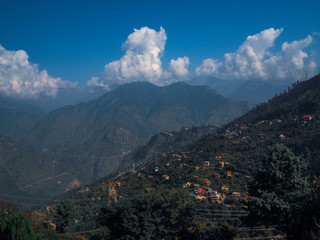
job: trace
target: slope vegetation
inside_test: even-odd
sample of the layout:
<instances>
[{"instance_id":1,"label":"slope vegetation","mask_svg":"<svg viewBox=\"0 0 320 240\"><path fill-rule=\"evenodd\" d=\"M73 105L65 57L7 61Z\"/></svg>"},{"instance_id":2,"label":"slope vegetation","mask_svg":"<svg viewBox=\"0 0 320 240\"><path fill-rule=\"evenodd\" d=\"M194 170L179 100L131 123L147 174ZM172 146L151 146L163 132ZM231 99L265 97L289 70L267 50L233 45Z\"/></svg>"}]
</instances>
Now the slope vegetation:
<instances>
[{"instance_id":1,"label":"slope vegetation","mask_svg":"<svg viewBox=\"0 0 320 240\"><path fill-rule=\"evenodd\" d=\"M21 148L14 143L3 138L0 138L0 181L1 185L0 194L1 199L4 199L12 201L18 201L26 204L39 204L40 202L50 198L67 190L67 188L71 188L75 179L71 174L59 166L54 159L48 157L41 153L26 149Z\"/></svg>"},{"instance_id":2,"label":"slope vegetation","mask_svg":"<svg viewBox=\"0 0 320 240\"><path fill-rule=\"evenodd\" d=\"M268 147L278 144L286 145L298 156L308 163L308 169L309 181L318 184L318 177L320 173L320 167L318 157L320 153L319 145L320 127L320 97L315 93L319 92L320 78L316 76L310 80L294 86L289 92L270 100L267 104L258 107L244 116L217 131L202 138L198 141L182 150L158 155L158 157L133 168L109 176L89 185L85 188L73 191L59 198L64 199L68 198L74 201L78 210L79 223L78 228L84 231L89 227L95 228L109 225L102 225L92 217L84 220L83 216L95 216L99 213L108 219L111 211L102 213L108 201L108 182L114 183L110 185L117 193L118 199L142 199L145 195L152 203L152 200L163 201L170 196L174 199L180 199L175 204L173 209L172 205L167 205L156 208L155 218L166 212L174 211L179 215L168 215L171 216L180 216L179 209L186 201L190 209L188 217L189 222L182 218L182 223L187 225L188 232L195 223L205 227L208 222L216 224L223 222L227 223L229 228L237 231L240 238L270 237L271 232L283 235L281 226L275 226L272 230L268 229L267 235L263 236L261 231L255 232L252 228L246 231L241 222L246 220L242 218L248 214L248 208L246 199L251 198L248 194L248 187L263 162L268 160ZM123 212L132 211L133 207L128 205ZM133 216L146 213L146 209L140 208L141 212ZM319 212L312 212L317 221ZM303 201L308 210L308 201ZM147 145L143 152L148 152ZM319 186L314 188L319 192ZM241 231L246 232L241 236ZM254 222L259 223L256 218Z\"/></svg>"},{"instance_id":3,"label":"slope vegetation","mask_svg":"<svg viewBox=\"0 0 320 240\"><path fill-rule=\"evenodd\" d=\"M156 133L166 130L174 130L184 127L190 127L194 125L210 124L219 125L225 124L250 109L251 104L244 102L237 102L224 98L209 87L192 87L184 83L178 83L165 87L157 87L149 83L142 82L124 85L112 92L106 94L96 100L74 106L68 106L49 113L46 117L41 120L28 136L26 142L30 143L39 150L44 150L56 157L62 165L85 182L101 177L116 170L123 154L147 142Z\"/></svg>"}]
</instances>

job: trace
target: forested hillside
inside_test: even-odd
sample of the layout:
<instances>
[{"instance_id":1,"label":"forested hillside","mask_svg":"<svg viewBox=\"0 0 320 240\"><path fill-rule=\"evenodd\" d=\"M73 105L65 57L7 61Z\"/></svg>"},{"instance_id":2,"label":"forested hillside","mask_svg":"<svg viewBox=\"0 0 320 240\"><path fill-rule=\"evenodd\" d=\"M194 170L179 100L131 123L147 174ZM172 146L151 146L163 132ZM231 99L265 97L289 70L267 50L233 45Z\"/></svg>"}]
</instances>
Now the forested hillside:
<instances>
[{"instance_id":1,"label":"forested hillside","mask_svg":"<svg viewBox=\"0 0 320 240\"><path fill-rule=\"evenodd\" d=\"M144 144L155 134L161 131L168 131L177 130L184 127L207 124L221 125L231 121L251 108L252 104L245 102L238 102L226 99L208 87L192 87L184 83L178 83L165 87L157 87L149 83L143 82L124 85L113 91L104 95L96 100L74 106L68 106L52 112L42 119L23 141L41 151L45 150L49 154L54 157L67 169L84 182L99 178L116 170L124 154L133 149Z\"/></svg>"},{"instance_id":2,"label":"forested hillside","mask_svg":"<svg viewBox=\"0 0 320 240\"><path fill-rule=\"evenodd\" d=\"M277 98L270 100L268 104L256 108L249 116L253 115L259 120L239 123L240 119L203 138L182 150L164 154L147 162L136 165L71 192L58 198L59 204L49 203L55 209L67 199L73 203L77 224L69 223L67 232L80 232L91 228L87 233L100 239L104 236L114 239L129 236L162 236L169 239L182 236L187 239L197 238L210 239L214 238L231 239L235 236L242 238L255 237L270 237L295 239L293 235L301 239L317 239L319 232L319 209L316 204L320 195L319 180L320 172L319 161L320 111L316 107L303 110L298 106L318 106L319 98L313 91L319 80L319 75L308 82L303 82L288 93L280 95L281 104L267 107L270 103L277 104ZM282 106L287 114L277 115ZM292 169L297 174L293 176L286 169ZM259 188L266 191L263 199ZM290 178L291 183L287 182L283 175ZM305 188L299 190L298 185L293 184L298 183ZM270 116L260 121L261 116ZM180 227L187 231L181 232ZM313 89L306 88L311 85ZM305 114L308 109L310 114ZM285 186L291 187L290 191Z\"/></svg>"}]
</instances>

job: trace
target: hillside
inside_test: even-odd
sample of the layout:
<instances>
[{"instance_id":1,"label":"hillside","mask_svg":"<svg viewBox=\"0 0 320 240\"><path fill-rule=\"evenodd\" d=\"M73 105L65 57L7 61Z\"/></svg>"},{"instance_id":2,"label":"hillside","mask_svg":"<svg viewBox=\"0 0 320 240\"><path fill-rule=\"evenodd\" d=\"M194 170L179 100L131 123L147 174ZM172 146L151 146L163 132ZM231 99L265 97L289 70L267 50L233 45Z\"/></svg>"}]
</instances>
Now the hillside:
<instances>
[{"instance_id":1,"label":"hillside","mask_svg":"<svg viewBox=\"0 0 320 240\"><path fill-rule=\"evenodd\" d=\"M26 149L21 148L14 143L3 138L0 138L0 181L1 185L0 194L1 199L4 199L12 201L18 201L24 203L24 205L35 204L39 204L39 203L49 199L56 195L66 191L69 187L71 190L75 177L61 167L52 159L41 153Z\"/></svg>"},{"instance_id":2,"label":"hillside","mask_svg":"<svg viewBox=\"0 0 320 240\"><path fill-rule=\"evenodd\" d=\"M149 83L143 82L124 85L113 91L104 95L96 100L74 106L68 106L51 112L38 123L25 140L26 143L31 144L38 150L43 150L57 158L59 163L78 177L81 181L86 182L106 175L116 170L123 154L145 143L155 134L161 131L178 129L195 125L211 124L220 125L227 123L248 110L252 105L246 102L237 102L224 98L208 87L192 87L184 83L178 83L165 87L157 87Z\"/></svg>"},{"instance_id":3,"label":"hillside","mask_svg":"<svg viewBox=\"0 0 320 240\"><path fill-rule=\"evenodd\" d=\"M258 103L267 101L276 95L284 91L290 85L288 81L273 81L264 81L260 79L242 80L238 79L232 80L224 80L211 76L197 76L193 78L187 83L192 84L190 85L208 86L216 90L224 96L231 99L235 100L250 101Z\"/></svg>"},{"instance_id":4,"label":"hillside","mask_svg":"<svg viewBox=\"0 0 320 240\"><path fill-rule=\"evenodd\" d=\"M319 94L320 86L320 75L317 75L309 80L292 84L292 87L289 87L288 92L287 91L271 99L266 103L260 104L260 106L245 114L243 116L236 120L236 123L253 122L259 120L267 119L271 119L279 117L291 118L296 115L312 114L319 111L320 103L320 98Z\"/></svg>"},{"instance_id":5,"label":"hillside","mask_svg":"<svg viewBox=\"0 0 320 240\"><path fill-rule=\"evenodd\" d=\"M271 100L265 105L260 106L246 115L251 117L249 122L245 122L244 116L214 133L206 136L183 150L160 155L156 158L130 169L113 174L94 183L70 192L59 197L58 200L71 199L75 204L78 220L77 231L95 228L98 235L101 226L106 226L112 229L112 225L101 225L96 215L107 217L113 211L118 211L116 205L109 210L104 210L110 196L108 189L109 181L115 185L109 185L116 190L119 201L123 199L134 202L138 199L143 200L144 196L151 201L160 201L162 205L151 212L161 222L162 214L175 210L176 218L185 214L181 209L188 210L190 221L180 219L181 223L189 225L188 232L192 226L208 226L208 221L218 226L222 222L227 223L229 228L236 232L238 237L258 237L283 236L283 230L280 226L276 226L271 230L250 229L246 232L244 224L253 224L242 218L249 214L246 199L251 197L248 193L248 187L255 176L263 161L267 161L268 148L278 143L283 144L291 149L297 156L301 156L308 164L307 176L310 176L309 181L314 183L313 176L320 176L319 154L320 119L320 110L317 106L320 102L317 92L320 80L318 75L310 80L297 85L291 91ZM124 204L124 211L133 211L133 207ZM149 213L149 208L140 208L140 214ZM259 226L263 223L258 219L254 219L254 223ZM56 208L56 203L52 202L48 204ZM176 227L169 224L169 229ZM140 216L138 212L133 216ZM308 204L304 208L309 209ZM169 205L166 201L171 201ZM177 219L173 217L169 219Z\"/></svg>"},{"instance_id":6,"label":"hillside","mask_svg":"<svg viewBox=\"0 0 320 240\"><path fill-rule=\"evenodd\" d=\"M218 128L211 125L206 126L187 128L183 128L177 131L165 132L167 131L161 132L153 136L146 144L135 149L131 151L127 154L123 156L123 160L120 162L119 167L121 170L132 167L133 164L139 164L151 161L155 159L160 155L181 150L187 146L192 144L207 135L214 133Z\"/></svg>"},{"instance_id":7,"label":"hillside","mask_svg":"<svg viewBox=\"0 0 320 240\"><path fill-rule=\"evenodd\" d=\"M240 85L229 94L226 96L229 98L237 100L245 100L260 103L258 102L263 102L267 101L276 95L282 92L287 88L285 84L281 86L276 86L269 82L265 82L260 80L261 81L247 81L243 83Z\"/></svg>"},{"instance_id":8,"label":"hillside","mask_svg":"<svg viewBox=\"0 0 320 240\"><path fill-rule=\"evenodd\" d=\"M20 100L6 98L0 96L0 136L5 137L12 139L15 139L31 130L35 125L36 121L40 119L41 117L45 115L45 111L38 107L34 105L26 103Z\"/></svg>"}]
</instances>

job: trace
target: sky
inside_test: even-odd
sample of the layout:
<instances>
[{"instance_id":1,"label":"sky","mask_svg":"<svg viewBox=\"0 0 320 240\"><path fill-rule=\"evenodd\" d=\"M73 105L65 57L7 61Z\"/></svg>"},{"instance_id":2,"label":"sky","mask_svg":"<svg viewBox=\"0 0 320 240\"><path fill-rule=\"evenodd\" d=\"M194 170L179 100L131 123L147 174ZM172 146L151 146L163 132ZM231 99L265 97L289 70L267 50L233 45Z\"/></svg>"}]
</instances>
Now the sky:
<instances>
[{"instance_id":1,"label":"sky","mask_svg":"<svg viewBox=\"0 0 320 240\"><path fill-rule=\"evenodd\" d=\"M320 1L316 0L292 1L264 1L226 1L134 0L118 1L58 0L34 1L0 0L0 94L29 98L41 95L55 96L59 88L88 87L98 86L108 89L114 84L120 84L136 81L147 81L162 86L178 81L187 81L196 76L212 76L227 80L232 79L258 79L263 81L300 80L306 73L311 76L319 72L320 34Z\"/></svg>"}]
</instances>

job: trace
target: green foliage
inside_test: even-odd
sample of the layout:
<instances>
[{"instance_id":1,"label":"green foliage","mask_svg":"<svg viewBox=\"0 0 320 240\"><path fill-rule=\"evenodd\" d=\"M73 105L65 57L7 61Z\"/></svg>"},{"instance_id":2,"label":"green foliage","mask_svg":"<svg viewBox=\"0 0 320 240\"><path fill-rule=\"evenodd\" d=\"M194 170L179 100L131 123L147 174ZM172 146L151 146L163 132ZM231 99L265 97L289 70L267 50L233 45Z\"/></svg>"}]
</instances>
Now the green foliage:
<instances>
[{"instance_id":1,"label":"green foliage","mask_svg":"<svg viewBox=\"0 0 320 240\"><path fill-rule=\"evenodd\" d=\"M269 149L269 158L264 162L263 167L257 174L255 178L255 182L250 187L249 192L250 196L249 201L249 205L252 213L258 215L260 218L268 220L269 223L273 222L285 225L288 237L290 237L294 223L294 219L296 219L306 200L311 190L306 177L303 176L307 166L306 162L299 157L295 156L293 152L283 145L277 145Z\"/></svg>"},{"instance_id":2,"label":"green foliage","mask_svg":"<svg viewBox=\"0 0 320 240\"><path fill-rule=\"evenodd\" d=\"M0 220L0 239L5 240L40 240L42 239L40 235L39 234L35 234L31 224L25 217L20 214L16 213L18 214L9 215L5 217L1 217Z\"/></svg>"},{"instance_id":3,"label":"green foliage","mask_svg":"<svg viewBox=\"0 0 320 240\"><path fill-rule=\"evenodd\" d=\"M211 222L208 222L203 226L197 229L197 231L192 235L193 239L199 239L203 240L207 239L209 240L214 239L225 240L229 240L233 239L235 235L230 226L226 224L221 223L219 224L215 224Z\"/></svg>"},{"instance_id":4,"label":"green foliage","mask_svg":"<svg viewBox=\"0 0 320 240\"><path fill-rule=\"evenodd\" d=\"M194 207L189 202L183 191L178 191L168 191L159 198L159 196L153 195L144 195L129 199L123 200L117 205L103 207L97 219L97 224L104 227L99 236L95 236L96 239L212 239L213 236L219 239L232 239L233 234L230 228L226 225L203 224L200 222L194 222L193 218L195 214ZM104 234L105 238L102 237Z\"/></svg>"},{"instance_id":5,"label":"green foliage","mask_svg":"<svg viewBox=\"0 0 320 240\"><path fill-rule=\"evenodd\" d=\"M0 194L3 194L2 199L10 201L14 200L19 201L23 204L32 205L40 204L43 198L48 198L48 196L54 196L64 190L67 183L58 184L55 178L53 181L43 181L43 179L49 178L63 174L65 170L58 167L53 167L52 158L50 158L43 153L30 149L24 148L4 138L0 138L0 184L1 182ZM68 175L63 179L71 181L72 175ZM11 194L16 196L10 197Z\"/></svg>"},{"instance_id":6,"label":"green foliage","mask_svg":"<svg viewBox=\"0 0 320 240\"><path fill-rule=\"evenodd\" d=\"M79 173L77 177L83 182L91 181L115 171L122 158L123 152L127 152L145 143L155 134L165 130L177 130L183 127L191 127L195 125L209 124L222 125L243 114L252 104L245 102L236 102L223 97L210 88L197 86L192 87L184 83L177 83L163 88L155 86L149 83L141 82L121 86L114 91L110 92L95 100L73 106L68 106L54 111L45 116L30 133L25 141L40 150L46 149L58 159L66 169Z\"/></svg>"},{"instance_id":7,"label":"green foliage","mask_svg":"<svg viewBox=\"0 0 320 240\"><path fill-rule=\"evenodd\" d=\"M76 211L74 207L74 202L70 200L67 199L62 201L57 205L57 209L55 215L55 216L57 219L56 226L57 224L57 231L60 232L66 232L73 221L76 213Z\"/></svg>"},{"instance_id":8,"label":"green foliage","mask_svg":"<svg viewBox=\"0 0 320 240\"><path fill-rule=\"evenodd\" d=\"M300 82L293 84L293 88L290 88L290 91L282 93L278 97L277 95L266 103L261 104L251 111L245 114L234 122L241 123L255 122L259 120L266 119L282 118L282 119L298 115L309 114L314 114L320 110L320 97L319 93L320 85L320 73L318 75L306 81Z\"/></svg>"}]
</instances>

